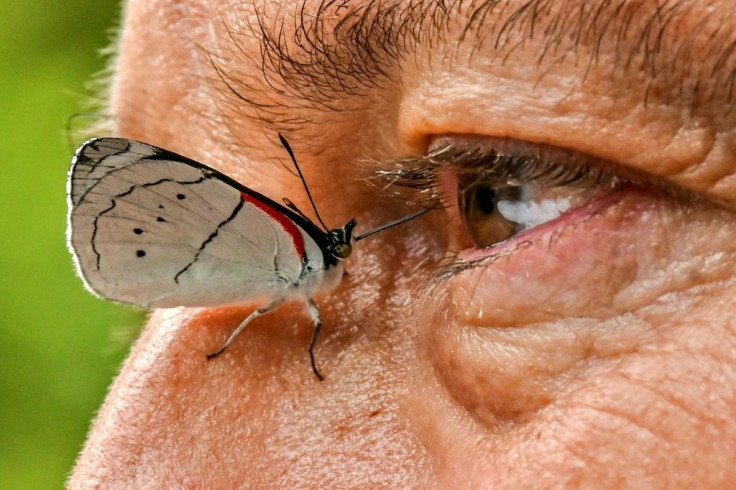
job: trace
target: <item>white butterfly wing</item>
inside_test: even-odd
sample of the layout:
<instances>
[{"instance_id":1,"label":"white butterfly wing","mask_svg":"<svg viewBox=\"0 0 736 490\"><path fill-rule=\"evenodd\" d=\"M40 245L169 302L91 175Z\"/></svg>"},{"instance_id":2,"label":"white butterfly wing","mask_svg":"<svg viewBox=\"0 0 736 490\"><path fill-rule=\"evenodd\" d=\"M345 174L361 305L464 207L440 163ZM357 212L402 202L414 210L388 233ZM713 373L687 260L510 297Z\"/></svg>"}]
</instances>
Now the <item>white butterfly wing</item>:
<instances>
[{"instance_id":1,"label":"white butterfly wing","mask_svg":"<svg viewBox=\"0 0 736 490\"><path fill-rule=\"evenodd\" d=\"M324 264L321 248L314 239L321 231L268 199L240 185L216 171L198 163L150 145L126 139L102 138L86 142L76 153L69 176L69 246L76 259L80 274L93 292L113 300L145 306L202 306L243 302L258 296L285 297L291 295L306 272L323 270ZM303 228L313 227L311 234Z\"/></svg>"}]
</instances>

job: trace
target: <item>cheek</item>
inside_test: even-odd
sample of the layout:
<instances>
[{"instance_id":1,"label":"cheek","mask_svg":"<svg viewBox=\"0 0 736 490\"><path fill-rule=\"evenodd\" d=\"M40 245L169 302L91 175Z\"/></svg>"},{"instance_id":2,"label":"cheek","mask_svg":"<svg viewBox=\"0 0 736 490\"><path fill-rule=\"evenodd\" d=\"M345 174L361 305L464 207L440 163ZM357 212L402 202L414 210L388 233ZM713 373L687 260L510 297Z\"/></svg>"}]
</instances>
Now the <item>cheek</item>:
<instances>
[{"instance_id":1,"label":"cheek","mask_svg":"<svg viewBox=\"0 0 736 490\"><path fill-rule=\"evenodd\" d=\"M426 352L442 385L485 426L494 427L507 421L523 420L555 399L571 379L584 375L589 360L610 359L638 350L644 344L669 333L673 315L683 319L692 315L685 302L669 299L666 308L656 309L662 300L704 282L723 280L729 260L723 253L714 254L712 249L732 247L725 233L716 241L697 238L720 236L711 228L724 221L724 213L706 213L696 220L694 211L678 212L669 198L633 193L626 193L620 201L572 225L539 234L534 240L507 248L494 259L457 274L432 292L420 322Z\"/></svg>"},{"instance_id":2,"label":"cheek","mask_svg":"<svg viewBox=\"0 0 736 490\"><path fill-rule=\"evenodd\" d=\"M733 420L733 313L733 230L729 230L730 214L719 210L680 209L665 198L644 200L626 199L568 230L540 237L541 246L529 245L494 261L458 274L429 296L418 319L423 357L429 360L437 391L415 415L428 445L446 473L455 470L458 478L472 479L474 475L492 487L505 477L517 484L543 475L570 476L581 480L641 472L666 478L709 479L702 467L732 471L722 447L731 447L736 436Z\"/></svg>"}]
</instances>

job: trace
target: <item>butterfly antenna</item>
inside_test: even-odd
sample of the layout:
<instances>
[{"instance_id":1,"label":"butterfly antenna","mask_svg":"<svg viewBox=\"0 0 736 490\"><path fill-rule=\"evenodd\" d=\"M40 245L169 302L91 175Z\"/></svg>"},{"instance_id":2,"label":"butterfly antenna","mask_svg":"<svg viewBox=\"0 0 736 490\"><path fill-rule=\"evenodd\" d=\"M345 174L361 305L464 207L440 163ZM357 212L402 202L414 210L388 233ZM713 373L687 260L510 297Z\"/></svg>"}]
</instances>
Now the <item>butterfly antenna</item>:
<instances>
[{"instance_id":1,"label":"butterfly antenna","mask_svg":"<svg viewBox=\"0 0 736 490\"><path fill-rule=\"evenodd\" d=\"M325 224L321 217L313 199L309 188L301 170L298 164L292 149L289 144L280 132L278 135L281 142L289 154L296 169L303 184L312 207L319 222L326 231L328 228Z\"/></svg>"},{"instance_id":2,"label":"butterfly antenna","mask_svg":"<svg viewBox=\"0 0 736 490\"><path fill-rule=\"evenodd\" d=\"M411 220L424 214L431 210L433 208L426 208L398 219L385 224L354 237L356 242L361 240L376 233Z\"/></svg>"}]
</instances>

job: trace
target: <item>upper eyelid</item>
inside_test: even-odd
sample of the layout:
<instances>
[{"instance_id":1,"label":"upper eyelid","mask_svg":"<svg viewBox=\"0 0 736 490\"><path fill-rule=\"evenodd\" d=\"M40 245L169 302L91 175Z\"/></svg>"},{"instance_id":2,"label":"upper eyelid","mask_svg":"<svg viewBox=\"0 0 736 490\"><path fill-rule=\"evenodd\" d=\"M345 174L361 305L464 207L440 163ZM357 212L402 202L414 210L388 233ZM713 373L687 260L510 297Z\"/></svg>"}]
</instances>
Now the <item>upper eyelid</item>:
<instances>
[{"instance_id":1,"label":"upper eyelid","mask_svg":"<svg viewBox=\"0 0 736 490\"><path fill-rule=\"evenodd\" d=\"M532 180L544 180L556 185L566 185L585 180L591 184L595 184L609 177L603 169L595 166L592 158L587 158L576 154L557 152L559 156L549 155L542 152L532 155L511 151L500 151L494 148L465 150L461 148L455 148L447 157L448 162L442 164L454 168L457 173L469 174L485 181L496 181L500 184L507 181L510 185L514 179L521 179L522 183Z\"/></svg>"},{"instance_id":2,"label":"upper eyelid","mask_svg":"<svg viewBox=\"0 0 736 490\"><path fill-rule=\"evenodd\" d=\"M683 187L664 177L656 176L631 167L590 155L571 149L510 139L479 135L451 134L426 137L430 143L425 155L371 162L371 169L380 183L393 195L413 203L435 207L444 206L436 180L436 173L442 168L473 171L486 165L491 151L496 148L502 153L523 156L535 156L551 165L559 165L561 170L574 173L576 168L591 175L587 182L592 185L613 179L652 189L682 201L703 201L728 210L736 210L736 205Z\"/></svg>"}]
</instances>

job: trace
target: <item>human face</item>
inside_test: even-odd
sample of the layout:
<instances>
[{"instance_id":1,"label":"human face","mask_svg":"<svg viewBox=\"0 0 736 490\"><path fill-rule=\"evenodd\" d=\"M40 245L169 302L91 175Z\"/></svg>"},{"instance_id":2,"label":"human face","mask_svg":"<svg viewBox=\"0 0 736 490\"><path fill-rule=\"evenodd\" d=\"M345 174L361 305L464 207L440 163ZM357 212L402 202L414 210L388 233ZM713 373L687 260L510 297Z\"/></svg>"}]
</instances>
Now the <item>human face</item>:
<instances>
[{"instance_id":1,"label":"human face","mask_svg":"<svg viewBox=\"0 0 736 490\"><path fill-rule=\"evenodd\" d=\"M71 485L99 484L284 487L385 486L389 487L650 486L721 486L736 479L736 318L734 274L736 188L733 102L736 67L736 14L727 0L654 0L323 2L130 0L127 5L111 101L119 135L153 143L214 166L267 196L286 196L308 210L300 181L290 174L278 131L292 143L325 221L337 227L355 217L363 230L409 212L406 201L432 203L438 210L360 243L346 264L348 273L334 292L317 297L325 325L315 353L326 381L314 379L305 353L313 325L299 303L288 304L254 322L219 359L204 359L254 307L156 310L105 400L71 480ZM522 230L485 209L505 184L488 170L498 154L507 179L518 180L513 200L552 201L558 211ZM583 179L531 184L509 164L513 156L583 173ZM367 185L377 171L396 179L393 185Z\"/></svg>"}]
</instances>

